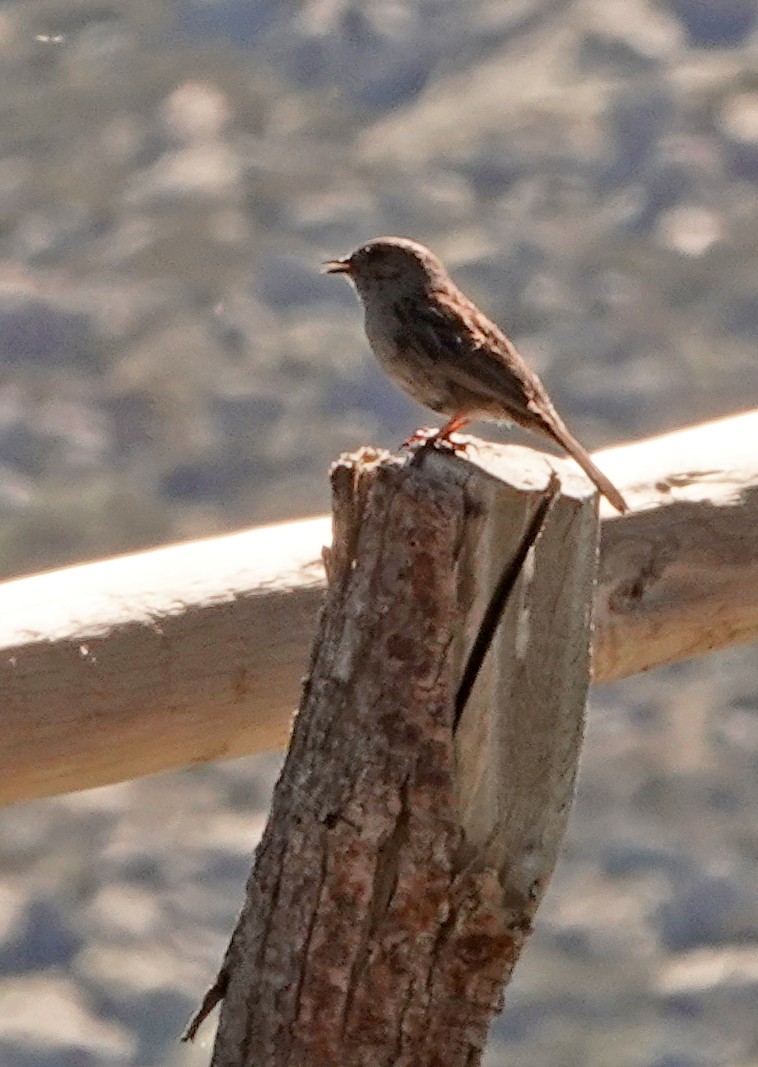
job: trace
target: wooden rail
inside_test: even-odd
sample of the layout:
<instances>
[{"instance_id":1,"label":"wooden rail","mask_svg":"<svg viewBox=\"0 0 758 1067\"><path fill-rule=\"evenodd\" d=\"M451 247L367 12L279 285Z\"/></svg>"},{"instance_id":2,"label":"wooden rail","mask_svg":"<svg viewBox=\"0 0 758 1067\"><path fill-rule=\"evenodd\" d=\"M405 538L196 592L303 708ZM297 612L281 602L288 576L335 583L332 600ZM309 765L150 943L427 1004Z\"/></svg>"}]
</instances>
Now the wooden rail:
<instances>
[{"instance_id":1,"label":"wooden rail","mask_svg":"<svg viewBox=\"0 0 758 1067\"><path fill-rule=\"evenodd\" d=\"M7 802L80 789L196 763L282 747L286 742L325 585L322 551L332 540L329 517L318 517L92 563L0 584L0 698L4 724L0 740L0 801ZM623 518L602 506L600 576L595 598L594 681L603 682L758 637L758 410L597 453L596 461L626 494L632 509ZM474 442L467 458L441 454L434 461L458 479L462 465L507 467L513 479L545 484L552 466L568 484L582 477L573 464L517 447Z\"/></svg>"}]
</instances>

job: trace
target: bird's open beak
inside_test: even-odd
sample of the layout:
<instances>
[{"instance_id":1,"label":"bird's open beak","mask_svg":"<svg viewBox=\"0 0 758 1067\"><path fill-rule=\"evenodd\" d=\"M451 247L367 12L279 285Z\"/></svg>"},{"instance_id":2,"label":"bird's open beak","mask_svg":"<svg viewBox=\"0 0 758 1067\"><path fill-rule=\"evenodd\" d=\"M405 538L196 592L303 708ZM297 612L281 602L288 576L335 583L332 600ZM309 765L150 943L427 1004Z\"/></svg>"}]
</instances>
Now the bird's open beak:
<instances>
[{"instance_id":1,"label":"bird's open beak","mask_svg":"<svg viewBox=\"0 0 758 1067\"><path fill-rule=\"evenodd\" d=\"M343 257L343 258L327 261L322 264L322 273L341 273L350 274L351 268L350 257Z\"/></svg>"}]
</instances>

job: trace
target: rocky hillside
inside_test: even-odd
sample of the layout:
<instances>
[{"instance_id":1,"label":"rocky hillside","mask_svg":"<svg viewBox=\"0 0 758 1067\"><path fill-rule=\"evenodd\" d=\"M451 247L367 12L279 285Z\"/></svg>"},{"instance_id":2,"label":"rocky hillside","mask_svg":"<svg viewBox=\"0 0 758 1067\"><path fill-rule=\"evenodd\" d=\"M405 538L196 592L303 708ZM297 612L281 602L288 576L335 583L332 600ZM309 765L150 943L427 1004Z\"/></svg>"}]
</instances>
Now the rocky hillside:
<instances>
[{"instance_id":1,"label":"rocky hillside","mask_svg":"<svg viewBox=\"0 0 758 1067\"><path fill-rule=\"evenodd\" d=\"M363 442L395 445L421 417L381 376L368 356L354 299L344 284L318 275L318 261L383 232L409 234L432 244L485 309L510 329L588 444L641 435L758 402L755 343L758 326L758 64L753 0L574 0L362 2L43 0L4 4L0 16L0 369L0 573L7 575L263 519L297 515L325 506L325 468L337 452Z\"/></svg>"},{"instance_id":2,"label":"rocky hillside","mask_svg":"<svg viewBox=\"0 0 758 1067\"><path fill-rule=\"evenodd\" d=\"M510 330L581 437L591 447L758 404L758 8L753 0L130 0L7 0L0 8L0 572L9 575L327 507L327 466L339 451L365 443L394 446L425 417L386 382L368 355L357 305L345 282L318 274L319 261L382 233L406 233L432 245L479 303ZM758 667L749 649L661 671L594 693L577 807L554 885L490 1043L486 1067L754 1067L758 1062L757 727ZM217 966L237 909L277 763L261 760L215 766L0 812L0 1063L5 1067L175 1067L208 1063L208 1047L186 1050L174 1041Z\"/></svg>"}]
</instances>

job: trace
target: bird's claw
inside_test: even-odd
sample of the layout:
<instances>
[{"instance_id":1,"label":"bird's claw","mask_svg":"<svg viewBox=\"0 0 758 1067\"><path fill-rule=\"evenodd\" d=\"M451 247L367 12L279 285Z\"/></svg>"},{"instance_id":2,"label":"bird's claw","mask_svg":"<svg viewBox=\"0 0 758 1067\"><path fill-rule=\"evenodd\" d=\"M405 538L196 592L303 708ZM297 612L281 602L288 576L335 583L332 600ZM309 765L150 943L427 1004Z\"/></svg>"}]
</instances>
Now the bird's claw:
<instances>
[{"instance_id":1,"label":"bird's claw","mask_svg":"<svg viewBox=\"0 0 758 1067\"><path fill-rule=\"evenodd\" d=\"M428 447L434 447L447 449L453 452L466 451L469 443L464 440L454 440L455 435L442 434L441 428L432 428L424 427L417 430L402 443L400 447L415 451Z\"/></svg>"},{"instance_id":2,"label":"bird's claw","mask_svg":"<svg viewBox=\"0 0 758 1067\"><path fill-rule=\"evenodd\" d=\"M403 441L400 447L414 450L428 445L435 441L440 431L436 428L420 428Z\"/></svg>"}]
</instances>

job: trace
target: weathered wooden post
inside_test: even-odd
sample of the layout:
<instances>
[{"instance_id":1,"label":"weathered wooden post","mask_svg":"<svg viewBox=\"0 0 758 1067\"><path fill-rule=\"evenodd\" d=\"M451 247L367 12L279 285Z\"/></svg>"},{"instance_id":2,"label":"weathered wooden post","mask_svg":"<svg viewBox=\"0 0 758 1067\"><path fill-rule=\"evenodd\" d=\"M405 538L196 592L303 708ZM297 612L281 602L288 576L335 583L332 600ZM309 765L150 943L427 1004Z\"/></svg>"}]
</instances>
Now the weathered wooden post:
<instances>
[{"instance_id":1,"label":"weathered wooden post","mask_svg":"<svg viewBox=\"0 0 758 1067\"><path fill-rule=\"evenodd\" d=\"M553 869L571 802L589 678L590 617L597 556L597 508L589 482L564 476L560 488L544 456L485 447L466 459L429 448L405 461L365 450L334 467L334 544L328 555L329 586L288 754L247 889L247 897L217 980L188 1033L189 1037L218 1000L223 1005L212 1062L215 1067L378 1067L470 1067L479 1062L486 1035ZM488 653L486 632L501 613Z\"/></svg>"}]
</instances>

